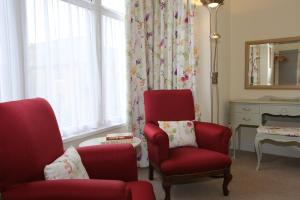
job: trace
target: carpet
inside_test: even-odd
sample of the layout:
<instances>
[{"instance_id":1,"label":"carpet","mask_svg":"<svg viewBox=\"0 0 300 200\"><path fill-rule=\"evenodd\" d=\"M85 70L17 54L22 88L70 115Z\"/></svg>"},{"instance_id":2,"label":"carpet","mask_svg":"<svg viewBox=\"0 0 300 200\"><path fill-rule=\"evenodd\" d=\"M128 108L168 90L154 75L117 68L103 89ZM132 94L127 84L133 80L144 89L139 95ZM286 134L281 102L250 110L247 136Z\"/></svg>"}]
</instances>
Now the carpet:
<instances>
[{"instance_id":1,"label":"carpet","mask_svg":"<svg viewBox=\"0 0 300 200\"><path fill-rule=\"evenodd\" d=\"M205 200L236 200L300 200L300 158L291 158L269 155L264 154L260 171L256 171L256 154L251 152L238 152L237 157L233 162L232 169L233 179L229 185L230 194L226 197L223 196L222 191L222 183L223 179L217 179L205 178L200 182L172 186L171 191L171 200L198 200L202 199ZM155 192L157 200L164 200L164 194L159 177L156 173L152 182ZM139 178L142 179L147 180L148 174L148 169L139 169Z\"/></svg>"}]
</instances>

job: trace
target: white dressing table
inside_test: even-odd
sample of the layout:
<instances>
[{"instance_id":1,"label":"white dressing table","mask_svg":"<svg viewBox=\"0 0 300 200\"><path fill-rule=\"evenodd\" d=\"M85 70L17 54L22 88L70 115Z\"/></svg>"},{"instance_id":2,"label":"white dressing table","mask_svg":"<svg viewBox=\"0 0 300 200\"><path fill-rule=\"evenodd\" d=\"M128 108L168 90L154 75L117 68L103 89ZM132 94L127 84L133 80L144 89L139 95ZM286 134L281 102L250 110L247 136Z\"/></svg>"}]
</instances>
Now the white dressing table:
<instances>
[{"instance_id":1,"label":"white dressing table","mask_svg":"<svg viewBox=\"0 0 300 200\"><path fill-rule=\"evenodd\" d=\"M232 129L233 133L233 156L235 159L236 149L237 144L240 150L241 137L240 126L253 127L257 127L262 124L263 114L268 114L282 116L300 116L300 98L288 99L279 98L275 97L268 96L258 99L248 99L230 100L230 125Z\"/></svg>"}]
</instances>

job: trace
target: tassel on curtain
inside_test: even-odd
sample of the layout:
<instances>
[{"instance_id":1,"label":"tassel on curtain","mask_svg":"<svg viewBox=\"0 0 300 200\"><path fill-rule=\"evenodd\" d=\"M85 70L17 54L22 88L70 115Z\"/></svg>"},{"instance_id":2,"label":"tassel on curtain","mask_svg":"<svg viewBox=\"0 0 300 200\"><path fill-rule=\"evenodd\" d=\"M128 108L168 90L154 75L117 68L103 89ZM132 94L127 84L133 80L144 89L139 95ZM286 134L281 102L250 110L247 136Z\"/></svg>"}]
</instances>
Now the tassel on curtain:
<instances>
[{"instance_id":1,"label":"tassel on curtain","mask_svg":"<svg viewBox=\"0 0 300 200\"><path fill-rule=\"evenodd\" d=\"M193 25L195 8L191 0L127 0L126 18L127 34L127 50L129 90L128 92L129 106L128 105L129 113L129 127L134 133L134 134L142 139L142 152L138 160L140 167L144 167L148 166L148 162L146 141L143 134L144 122L144 104L143 95L144 91L154 89L192 89L195 99L196 117L200 117L198 105L197 86L196 82L197 56L197 49L195 46Z\"/></svg>"}]
</instances>

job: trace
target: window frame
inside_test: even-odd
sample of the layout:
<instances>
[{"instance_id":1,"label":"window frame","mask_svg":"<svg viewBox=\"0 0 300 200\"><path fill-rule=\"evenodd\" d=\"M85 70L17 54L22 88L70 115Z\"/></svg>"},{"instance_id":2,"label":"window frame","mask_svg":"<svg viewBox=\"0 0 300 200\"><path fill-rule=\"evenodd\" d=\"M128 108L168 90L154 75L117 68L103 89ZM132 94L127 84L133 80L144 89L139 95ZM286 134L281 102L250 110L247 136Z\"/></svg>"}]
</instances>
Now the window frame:
<instances>
[{"instance_id":1,"label":"window frame","mask_svg":"<svg viewBox=\"0 0 300 200\"><path fill-rule=\"evenodd\" d=\"M101 0L60 0L62 1L82 7L90 10L95 12L96 20L96 26L97 34L100 36L96 38L97 42L96 46L97 46L98 57L99 69L100 77L102 77L102 41L102 29L101 31L102 23L102 17L104 16L112 18L119 21L123 21L125 24L125 13L121 13L115 10L112 10L107 8L103 6ZM72 136L63 138L62 139L64 143L85 138L93 135L100 134L105 132L114 130L115 129L124 128L128 125L125 121L124 123L109 124L105 124L97 129L82 132ZM101 92L103 91L102 86L103 88L102 78L100 78L100 84ZM103 107L103 102L99 101L100 107ZM101 119L103 119L103 116L101 116Z\"/></svg>"},{"instance_id":2,"label":"window frame","mask_svg":"<svg viewBox=\"0 0 300 200\"><path fill-rule=\"evenodd\" d=\"M121 13L115 10L109 9L103 6L101 0L60 0L83 8L94 12L95 16L95 22L96 22L95 26L98 37L96 37L97 58L99 70L99 76L102 77L102 48L102 19L103 16L109 17L119 21L123 21L125 24L125 13ZM80 132L77 132L76 134L64 137L61 135L62 139L64 143L70 142L82 139L91 136L99 134L116 129L124 128L128 126L126 121L121 123L101 124L98 128ZM103 82L102 84L103 79L100 77L99 84L100 82L101 94L103 90ZM99 106L103 108L103 103L100 98ZM21 3L25 8L25 1ZM101 119L104 119L104 116L100 116ZM23 76L25 76L24 73L23 72ZM102 94L99 96L103 96Z\"/></svg>"},{"instance_id":3,"label":"window frame","mask_svg":"<svg viewBox=\"0 0 300 200\"><path fill-rule=\"evenodd\" d=\"M123 14L115 10L112 10L102 6L101 0L60 0L62 1L76 5L90 10L96 11L96 14L99 15L103 15L122 21L124 21L125 17L125 13L123 13ZM122 0L124 1L126 0Z\"/></svg>"},{"instance_id":4,"label":"window frame","mask_svg":"<svg viewBox=\"0 0 300 200\"><path fill-rule=\"evenodd\" d=\"M99 82L101 90L100 97L103 97L103 84L102 71L104 68L102 62L102 37L102 20L103 16L111 18L119 21L125 24L125 14L105 7L101 5L101 0L59 0L88 10L93 12L95 17L95 30L97 34L96 40L97 58L99 74L100 79ZM79 139L87 137L93 135L98 134L118 128L123 128L127 126L127 122L122 120L118 122L107 123L103 121L97 128L84 131L79 130L68 136L61 135L63 141L68 142ZM26 11L22 8L26 8L26 1L22 1L18 4L17 4L15 16L18 20L17 24L17 28L24 31L26 33L23 35L18 35L19 44L18 45L18 50L19 56L25 59L24 46L27 37L26 32L27 27L25 25ZM17 96L9 98L8 100L13 99L22 99L26 98L26 75L24 71L25 60L20 62L20 82L21 88ZM98 105L103 109L103 103L100 98ZM100 116L100 119L104 119L104 116ZM0 92L0 98L1 96L1 90Z\"/></svg>"}]
</instances>

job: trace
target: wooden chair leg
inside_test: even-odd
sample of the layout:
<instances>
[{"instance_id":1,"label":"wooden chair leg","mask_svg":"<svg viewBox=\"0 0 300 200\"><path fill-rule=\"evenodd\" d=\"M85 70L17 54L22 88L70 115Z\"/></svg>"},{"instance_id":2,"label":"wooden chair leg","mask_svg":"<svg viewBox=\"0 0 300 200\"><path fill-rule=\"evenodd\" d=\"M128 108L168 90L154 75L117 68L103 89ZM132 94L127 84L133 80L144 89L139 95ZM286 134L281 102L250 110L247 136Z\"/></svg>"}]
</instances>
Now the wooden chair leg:
<instances>
[{"instance_id":1,"label":"wooden chair leg","mask_svg":"<svg viewBox=\"0 0 300 200\"><path fill-rule=\"evenodd\" d=\"M165 192L165 200L170 200L170 194L171 188L171 184L166 182L163 182L162 185Z\"/></svg>"},{"instance_id":2,"label":"wooden chair leg","mask_svg":"<svg viewBox=\"0 0 300 200\"><path fill-rule=\"evenodd\" d=\"M223 194L224 196L228 196L229 192L228 187L228 185L232 179L232 175L230 171L230 168L228 168L224 170L224 174L223 189Z\"/></svg>"},{"instance_id":3,"label":"wooden chair leg","mask_svg":"<svg viewBox=\"0 0 300 200\"><path fill-rule=\"evenodd\" d=\"M149 172L148 176L149 180L153 180L153 175L154 171L153 167L149 162Z\"/></svg>"}]
</instances>

